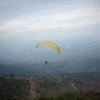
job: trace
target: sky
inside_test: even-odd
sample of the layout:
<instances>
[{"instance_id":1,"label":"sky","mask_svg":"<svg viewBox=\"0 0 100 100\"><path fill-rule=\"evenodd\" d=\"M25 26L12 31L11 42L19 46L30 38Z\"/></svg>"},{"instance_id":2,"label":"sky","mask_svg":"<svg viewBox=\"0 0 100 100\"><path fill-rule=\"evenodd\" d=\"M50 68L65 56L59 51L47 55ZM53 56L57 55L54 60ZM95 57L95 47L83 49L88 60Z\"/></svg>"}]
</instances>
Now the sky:
<instances>
[{"instance_id":1,"label":"sky","mask_svg":"<svg viewBox=\"0 0 100 100\"><path fill-rule=\"evenodd\" d=\"M87 36L91 36L95 39L100 40L100 0L0 0L0 44L2 44L2 46L5 41L17 41L15 42L22 41L20 42L27 41L33 41L37 40L42 41L42 40L61 39L65 38L64 39L72 37Z\"/></svg>"}]
</instances>

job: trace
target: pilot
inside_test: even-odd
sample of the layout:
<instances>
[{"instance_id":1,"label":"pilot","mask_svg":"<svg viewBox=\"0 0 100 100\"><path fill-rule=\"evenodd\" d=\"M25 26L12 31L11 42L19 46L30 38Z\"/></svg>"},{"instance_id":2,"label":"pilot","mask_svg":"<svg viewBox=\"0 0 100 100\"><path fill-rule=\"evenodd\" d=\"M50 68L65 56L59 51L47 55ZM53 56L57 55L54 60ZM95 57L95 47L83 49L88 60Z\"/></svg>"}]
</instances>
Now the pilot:
<instances>
[{"instance_id":1,"label":"pilot","mask_svg":"<svg viewBox=\"0 0 100 100\"><path fill-rule=\"evenodd\" d=\"M47 64L49 62L45 60L45 64Z\"/></svg>"}]
</instances>

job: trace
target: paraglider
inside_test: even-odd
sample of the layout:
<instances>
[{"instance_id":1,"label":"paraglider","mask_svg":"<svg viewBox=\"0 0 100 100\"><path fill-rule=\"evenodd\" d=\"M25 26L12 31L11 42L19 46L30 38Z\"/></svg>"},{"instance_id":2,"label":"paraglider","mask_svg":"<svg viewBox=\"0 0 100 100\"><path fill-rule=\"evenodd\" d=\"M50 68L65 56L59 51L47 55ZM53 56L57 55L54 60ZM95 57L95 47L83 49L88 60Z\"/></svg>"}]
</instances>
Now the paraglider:
<instances>
[{"instance_id":1,"label":"paraglider","mask_svg":"<svg viewBox=\"0 0 100 100\"><path fill-rule=\"evenodd\" d=\"M60 51L59 47L55 44L49 41L44 41L40 42L39 44L37 44L36 48L41 44L46 44L52 47L59 53L60 53Z\"/></svg>"},{"instance_id":2,"label":"paraglider","mask_svg":"<svg viewBox=\"0 0 100 100\"><path fill-rule=\"evenodd\" d=\"M60 52L60 50L58 46L52 42L48 41L43 41L39 43L36 45L36 49L40 44L45 44L50 46L54 48L59 54ZM47 64L49 62L45 60L45 64Z\"/></svg>"}]
</instances>

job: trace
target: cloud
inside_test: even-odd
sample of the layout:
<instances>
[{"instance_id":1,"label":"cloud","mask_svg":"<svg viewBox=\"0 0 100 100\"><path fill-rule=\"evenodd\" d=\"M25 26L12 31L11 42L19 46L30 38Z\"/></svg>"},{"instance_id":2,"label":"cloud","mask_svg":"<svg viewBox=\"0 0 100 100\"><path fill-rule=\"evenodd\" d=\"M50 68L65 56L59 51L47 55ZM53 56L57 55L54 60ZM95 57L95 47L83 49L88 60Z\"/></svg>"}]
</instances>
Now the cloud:
<instances>
[{"instance_id":1,"label":"cloud","mask_svg":"<svg viewBox=\"0 0 100 100\"><path fill-rule=\"evenodd\" d=\"M29 37L36 35L34 36L41 38L39 35L45 35L46 39L47 38L53 35L55 33L50 33L51 31L49 30L57 29L57 30L61 28L62 30L65 29L77 27L88 25L100 23L100 9L98 8L92 8L94 7L90 8L72 9L68 11L65 10L69 7L66 8L64 5L64 7L59 10L59 11L55 8L56 9L51 9L50 11L50 9L45 11L45 9L41 10L41 12L39 13L31 13L31 12L27 14L26 13L22 15L20 15L17 17L13 18L13 19L0 22L0 35L4 35L25 34L26 38ZM47 30L49 31L47 33L43 33L44 31L48 31ZM62 34L59 35L59 36L60 37ZM56 34L55 32L56 36L58 33ZM48 11L50 12L47 12ZM55 12L57 13L54 13ZM26 35L27 34L29 35Z\"/></svg>"},{"instance_id":2,"label":"cloud","mask_svg":"<svg viewBox=\"0 0 100 100\"><path fill-rule=\"evenodd\" d=\"M36 18L37 24L37 29L39 24L40 26L39 27L39 28L43 26L45 30L46 29L61 27L64 28L74 27L81 26L85 25L92 24L100 23L100 13L99 11L95 11L97 10L92 8L90 10L90 8L88 9L76 10L68 13L64 12L66 13L51 14L51 15L40 16ZM39 19L39 23L38 22Z\"/></svg>"}]
</instances>

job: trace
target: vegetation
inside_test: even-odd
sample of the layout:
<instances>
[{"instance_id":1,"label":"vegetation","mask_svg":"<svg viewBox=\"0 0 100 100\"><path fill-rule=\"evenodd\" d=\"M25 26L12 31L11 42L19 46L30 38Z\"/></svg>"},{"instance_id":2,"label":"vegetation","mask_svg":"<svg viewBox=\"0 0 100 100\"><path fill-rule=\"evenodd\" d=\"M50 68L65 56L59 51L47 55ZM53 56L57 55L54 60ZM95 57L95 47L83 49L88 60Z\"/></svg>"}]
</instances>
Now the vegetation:
<instances>
[{"instance_id":1,"label":"vegetation","mask_svg":"<svg viewBox=\"0 0 100 100\"><path fill-rule=\"evenodd\" d=\"M34 98L30 100L100 100L100 92L89 91L84 93L83 92L77 93L65 93L56 97L44 97Z\"/></svg>"},{"instance_id":2,"label":"vegetation","mask_svg":"<svg viewBox=\"0 0 100 100\"><path fill-rule=\"evenodd\" d=\"M41 96L56 96L62 93L63 92L65 92L67 88L66 87L61 81L60 83L58 79L57 78L59 77L56 77L56 80L52 75L50 78L48 77L49 78L45 77L41 77L35 78L34 76L33 81L35 82L34 86L35 88L35 92L36 92Z\"/></svg>"},{"instance_id":3,"label":"vegetation","mask_svg":"<svg viewBox=\"0 0 100 100\"><path fill-rule=\"evenodd\" d=\"M23 79L19 80L18 80L10 78L6 78L0 77L0 100L20 100L20 98L24 93L25 95L27 84L28 86L28 81L26 80L21 80Z\"/></svg>"},{"instance_id":4,"label":"vegetation","mask_svg":"<svg viewBox=\"0 0 100 100\"><path fill-rule=\"evenodd\" d=\"M2 74L0 77L0 100L35 100L100 100L100 72L89 72L87 73L70 73L59 75L44 76L32 76L31 74L18 76L12 73L8 74Z\"/></svg>"},{"instance_id":5,"label":"vegetation","mask_svg":"<svg viewBox=\"0 0 100 100\"><path fill-rule=\"evenodd\" d=\"M99 86L100 87L99 81L100 79L100 72L95 72L97 73L91 72L89 73L72 73L60 75L53 75L49 77L33 77L33 81L35 82L34 87L34 91L38 93L40 97L41 96L57 96L61 94L61 93L70 92L68 93L73 92L82 92L80 91L84 92L89 91L95 90L93 91L99 92L100 90Z\"/></svg>"}]
</instances>

